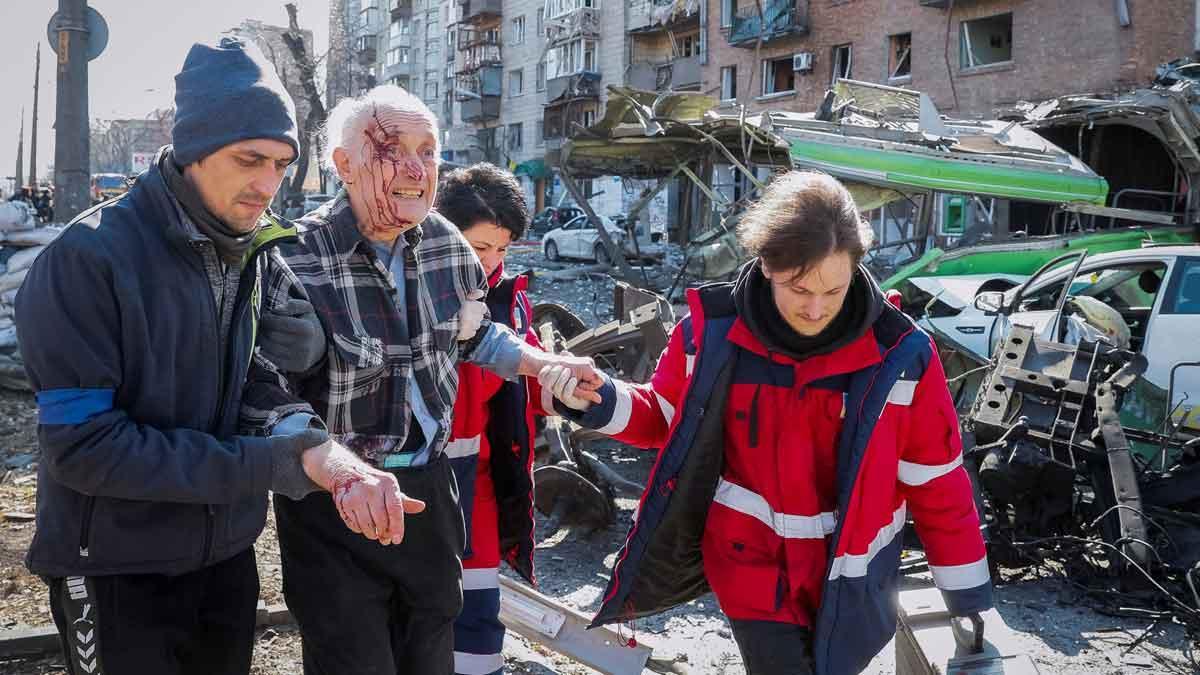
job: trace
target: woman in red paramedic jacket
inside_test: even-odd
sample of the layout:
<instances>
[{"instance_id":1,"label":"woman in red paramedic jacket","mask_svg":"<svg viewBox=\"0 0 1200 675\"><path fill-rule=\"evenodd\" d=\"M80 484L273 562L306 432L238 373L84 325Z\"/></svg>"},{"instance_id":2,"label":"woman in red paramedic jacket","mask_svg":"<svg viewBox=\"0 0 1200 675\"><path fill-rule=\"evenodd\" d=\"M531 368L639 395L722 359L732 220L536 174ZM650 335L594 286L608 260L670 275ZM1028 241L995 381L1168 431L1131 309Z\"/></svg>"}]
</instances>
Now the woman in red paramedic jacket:
<instances>
[{"instance_id":1,"label":"woman in red paramedic jacket","mask_svg":"<svg viewBox=\"0 0 1200 675\"><path fill-rule=\"evenodd\" d=\"M869 273L859 265L872 236L845 187L824 174L793 172L777 178L738 224L740 241L752 257L734 281L689 290L690 315L676 326L650 384L637 385L606 379L598 406L573 398L570 374L555 368L543 369L538 382L556 395L555 408L580 423L642 448L661 448L634 525L620 553L595 624L625 621L663 611L712 589L729 621L750 675L811 673L837 675L859 672L894 634L901 533L909 514L924 544L934 579L954 615L968 615L991 607L991 582L968 477L962 467L957 418L940 363L928 336L887 302Z\"/></svg>"},{"instance_id":2,"label":"woman in red paramedic jacket","mask_svg":"<svg viewBox=\"0 0 1200 675\"><path fill-rule=\"evenodd\" d=\"M463 561L464 607L455 625L455 672L464 675L501 674L503 667L502 647L505 629L499 618L498 568L502 559L533 584L532 445L533 415L540 414L540 389L533 379L508 382L471 364L458 365L460 382L452 420L452 433L446 451L456 475L468 536ZM523 192L513 175L490 164L478 164L447 173L439 190L437 211L460 229L480 259L488 276L489 290L486 300L493 321L507 325L533 345L539 345L531 327L531 307L525 292L527 276L504 277L503 264L509 244L523 235L529 223Z\"/></svg>"}]
</instances>

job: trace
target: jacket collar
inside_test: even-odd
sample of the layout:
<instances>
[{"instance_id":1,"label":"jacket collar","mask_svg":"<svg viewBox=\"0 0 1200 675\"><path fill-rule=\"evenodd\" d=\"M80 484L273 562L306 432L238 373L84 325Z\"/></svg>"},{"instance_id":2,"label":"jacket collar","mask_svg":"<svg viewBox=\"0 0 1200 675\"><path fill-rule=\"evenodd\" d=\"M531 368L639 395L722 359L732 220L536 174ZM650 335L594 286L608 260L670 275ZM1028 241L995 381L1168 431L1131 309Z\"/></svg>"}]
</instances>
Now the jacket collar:
<instances>
[{"instance_id":1,"label":"jacket collar","mask_svg":"<svg viewBox=\"0 0 1200 675\"><path fill-rule=\"evenodd\" d=\"M882 360L873 327L869 328L857 339L831 352L806 358L798 361L786 356L770 352L752 333L741 318L737 317L726 338L735 345L760 356L770 359L774 362L794 366L796 373L796 384L801 387L806 383L825 378L855 372L879 364Z\"/></svg>"}]
</instances>

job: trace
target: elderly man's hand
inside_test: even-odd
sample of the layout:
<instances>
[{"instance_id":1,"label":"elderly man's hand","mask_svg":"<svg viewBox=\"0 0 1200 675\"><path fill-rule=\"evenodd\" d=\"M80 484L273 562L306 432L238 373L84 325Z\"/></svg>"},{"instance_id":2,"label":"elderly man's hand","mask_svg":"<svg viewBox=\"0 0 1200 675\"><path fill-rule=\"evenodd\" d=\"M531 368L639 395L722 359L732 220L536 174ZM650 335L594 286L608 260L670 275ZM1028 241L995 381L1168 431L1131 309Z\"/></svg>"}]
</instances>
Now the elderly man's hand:
<instances>
[{"instance_id":1,"label":"elderly man's hand","mask_svg":"<svg viewBox=\"0 0 1200 675\"><path fill-rule=\"evenodd\" d=\"M559 367L555 374L556 380L564 373L569 373L568 381L574 380L570 394L580 400L600 403L601 399L597 391L604 382L603 375L595 367L593 360L587 357L579 357L567 354L554 354L530 348L523 352L518 374L540 378L547 367Z\"/></svg>"},{"instance_id":2,"label":"elderly man's hand","mask_svg":"<svg viewBox=\"0 0 1200 675\"><path fill-rule=\"evenodd\" d=\"M481 290L475 290L470 292L459 311L459 332L457 337L458 341L467 341L475 336L488 314L487 306L482 300L485 296L485 292Z\"/></svg>"},{"instance_id":3,"label":"elderly man's hand","mask_svg":"<svg viewBox=\"0 0 1200 675\"><path fill-rule=\"evenodd\" d=\"M403 495L393 474L370 466L339 444L328 442L322 446L306 451L302 457L302 465L307 475L317 484L330 492L340 516L350 529L384 545L400 543L404 536L406 515L420 513L426 508L425 502Z\"/></svg>"}]
</instances>

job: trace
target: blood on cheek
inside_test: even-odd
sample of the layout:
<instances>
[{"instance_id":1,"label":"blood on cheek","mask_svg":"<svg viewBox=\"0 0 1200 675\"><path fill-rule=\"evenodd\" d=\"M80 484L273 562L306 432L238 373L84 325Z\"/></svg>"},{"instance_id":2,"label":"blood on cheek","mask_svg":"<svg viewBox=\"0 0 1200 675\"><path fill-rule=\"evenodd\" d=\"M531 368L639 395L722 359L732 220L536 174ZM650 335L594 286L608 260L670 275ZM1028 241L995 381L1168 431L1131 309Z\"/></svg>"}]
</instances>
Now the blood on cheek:
<instances>
[{"instance_id":1,"label":"blood on cheek","mask_svg":"<svg viewBox=\"0 0 1200 675\"><path fill-rule=\"evenodd\" d=\"M370 194L363 196L368 198L373 208L368 209L372 222L365 224L370 231L384 231L411 224L410 219L400 214L395 201L391 199L391 184L397 176L404 176L410 180L424 184L431 170L422 158L402 155L399 134L388 128L377 111L373 122L365 131L365 145L363 155L368 159L364 164L364 176L370 184Z\"/></svg>"}]
</instances>

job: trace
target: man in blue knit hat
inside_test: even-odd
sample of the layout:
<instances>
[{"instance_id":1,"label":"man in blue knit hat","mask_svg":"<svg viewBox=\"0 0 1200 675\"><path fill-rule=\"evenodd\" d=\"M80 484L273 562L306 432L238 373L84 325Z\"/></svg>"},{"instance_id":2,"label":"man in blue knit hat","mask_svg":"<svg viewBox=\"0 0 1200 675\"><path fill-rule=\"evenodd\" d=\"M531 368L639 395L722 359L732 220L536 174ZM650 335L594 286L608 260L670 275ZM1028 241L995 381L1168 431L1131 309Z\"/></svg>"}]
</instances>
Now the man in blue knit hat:
<instances>
[{"instance_id":1,"label":"man in blue knit hat","mask_svg":"<svg viewBox=\"0 0 1200 675\"><path fill-rule=\"evenodd\" d=\"M304 401L288 399L278 370L307 367L325 350L321 326L305 302L285 303L285 315L260 315L264 277L284 264L274 246L296 235L265 211L299 149L293 104L271 66L255 48L228 37L215 45L195 44L177 78L177 114L172 141L126 195L83 213L34 263L16 301L16 318L22 351L39 406L39 465L37 529L26 563L50 586L50 604L72 675L155 673L233 674L249 672L258 586L253 544L265 524L268 489L295 498L351 481L360 487L342 509L373 520L398 542L405 511L421 511L423 504L403 497L392 475L372 468L329 441L324 426Z\"/></svg>"}]
</instances>

